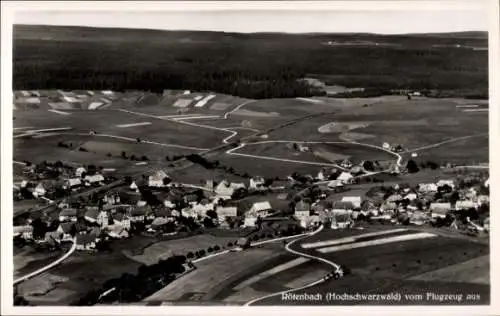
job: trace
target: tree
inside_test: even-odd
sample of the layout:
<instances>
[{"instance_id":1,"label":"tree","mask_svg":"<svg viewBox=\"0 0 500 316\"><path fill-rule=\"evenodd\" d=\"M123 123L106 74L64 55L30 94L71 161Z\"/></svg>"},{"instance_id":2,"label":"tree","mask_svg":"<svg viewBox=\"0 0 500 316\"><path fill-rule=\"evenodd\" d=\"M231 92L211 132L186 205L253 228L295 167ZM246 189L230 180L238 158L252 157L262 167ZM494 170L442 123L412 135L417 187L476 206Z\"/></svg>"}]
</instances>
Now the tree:
<instances>
[{"instance_id":1,"label":"tree","mask_svg":"<svg viewBox=\"0 0 500 316\"><path fill-rule=\"evenodd\" d=\"M121 157L125 159L127 159L127 155L125 151L122 151L121 153Z\"/></svg>"},{"instance_id":2,"label":"tree","mask_svg":"<svg viewBox=\"0 0 500 316\"><path fill-rule=\"evenodd\" d=\"M220 246L219 245L215 245L213 249L215 251L219 251L220 250Z\"/></svg>"},{"instance_id":3,"label":"tree","mask_svg":"<svg viewBox=\"0 0 500 316\"><path fill-rule=\"evenodd\" d=\"M372 161L365 161L363 164L363 168L368 171L374 171L375 169L374 165Z\"/></svg>"},{"instance_id":4,"label":"tree","mask_svg":"<svg viewBox=\"0 0 500 316\"><path fill-rule=\"evenodd\" d=\"M137 143L140 143L141 141L141 139L140 138L136 138Z\"/></svg>"},{"instance_id":5,"label":"tree","mask_svg":"<svg viewBox=\"0 0 500 316\"><path fill-rule=\"evenodd\" d=\"M217 213L213 210L208 210L206 213L207 216L213 219L216 219L217 217Z\"/></svg>"},{"instance_id":6,"label":"tree","mask_svg":"<svg viewBox=\"0 0 500 316\"><path fill-rule=\"evenodd\" d=\"M419 171L418 165L417 165L415 161L410 159L408 162L406 167L408 172L411 173L415 173Z\"/></svg>"},{"instance_id":7,"label":"tree","mask_svg":"<svg viewBox=\"0 0 500 316\"><path fill-rule=\"evenodd\" d=\"M209 217L205 217L203 221L203 225L207 228L211 228L215 227L215 226L212 219Z\"/></svg>"},{"instance_id":8,"label":"tree","mask_svg":"<svg viewBox=\"0 0 500 316\"><path fill-rule=\"evenodd\" d=\"M193 252L188 252L187 257L188 258L190 259L194 257L194 256Z\"/></svg>"}]
</instances>

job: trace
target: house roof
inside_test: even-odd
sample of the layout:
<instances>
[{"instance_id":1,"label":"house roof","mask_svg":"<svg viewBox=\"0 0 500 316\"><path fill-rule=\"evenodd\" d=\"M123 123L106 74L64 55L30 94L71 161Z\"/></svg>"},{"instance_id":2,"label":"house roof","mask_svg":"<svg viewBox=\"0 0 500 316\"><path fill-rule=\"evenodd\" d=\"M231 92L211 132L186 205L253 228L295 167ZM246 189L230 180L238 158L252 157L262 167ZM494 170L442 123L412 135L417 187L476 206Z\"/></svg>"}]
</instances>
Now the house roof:
<instances>
[{"instance_id":1,"label":"house roof","mask_svg":"<svg viewBox=\"0 0 500 316\"><path fill-rule=\"evenodd\" d=\"M69 186L73 186L80 185L81 184L81 180L78 178L71 178L73 179L68 179L67 181L69 185Z\"/></svg>"},{"instance_id":2,"label":"house roof","mask_svg":"<svg viewBox=\"0 0 500 316\"><path fill-rule=\"evenodd\" d=\"M80 234L76 235L76 244L80 245L84 245L95 241L96 239L96 235L92 233L88 234Z\"/></svg>"},{"instance_id":3,"label":"house roof","mask_svg":"<svg viewBox=\"0 0 500 316\"><path fill-rule=\"evenodd\" d=\"M77 216L77 210L73 208L66 208L62 210L59 214L59 216Z\"/></svg>"},{"instance_id":4,"label":"house roof","mask_svg":"<svg viewBox=\"0 0 500 316\"><path fill-rule=\"evenodd\" d=\"M33 232L33 227L29 225L24 225L22 226L14 226L13 230L14 234L17 234L29 232Z\"/></svg>"},{"instance_id":5,"label":"house roof","mask_svg":"<svg viewBox=\"0 0 500 316\"><path fill-rule=\"evenodd\" d=\"M84 180L91 182L96 182L103 181L105 180L103 176L104 175L98 174L96 174L91 176L89 175L85 176Z\"/></svg>"},{"instance_id":6,"label":"house roof","mask_svg":"<svg viewBox=\"0 0 500 316\"><path fill-rule=\"evenodd\" d=\"M97 219L99 212L100 211L96 208L90 208L92 209L88 209L85 214L85 218L86 217L94 219Z\"/></svg>"},{"instance_id":7,"label":"house roof","mask_svg":"<svg viewBox=\"0 0 500 316\"><path fill-rule=\"evenodd\" d=\"M156 216L161 217L168 217L172 215L172 212L170 208L166 207L158 207L160 208L156 208L154 212Z\"/></svg>"},{"instance_id":8,"label":"house roof","mask_svg":"<svg viewBox=\"0 0 500 316\"><path fill-rule=\"evenodd\" d=\"M252 209L254 211L263 211L272 209L272 208L271 204L267 201L262 201L264 202L257 202L253 204Z\"/></svg>"},{"instance_id":9,"label":"house roof","mask_svg":"<svg viewBox=\"0 0 500 316\"><path fill-rule=\"evenodd\" d=\"M353 209L354 207L353 203L352 202L344 201L336 201L332 203L332 209L336 209L345 210Z\"/></svg>"},{"instance_id":10,"label":"house roof","mask_svg":"<svg viewBox=\"0 0 500 316\"><path fill-rule=\"evenodd\" d=\"M298 202L295 207L295 212L301 212L310 211L311 209L311 205L303 200L302 200Z\"/></svg>"},{"instance_id":11,"label":"house roof","mask_svg":"<svg viewBox=\"0 0 500 316\"><path fill-rule=\"evenodd\" d=\"M157 227L162 226L168 223L169 221L167 219L160 217L156 217L158 218L155 218L151 224L151 226Z\"/></svg>"},{"instance_id":12,"label":"house roof","mask_svg":"<svg viewBox=\"0 0 500 316\"><path fill-rule=\"evenodd\" d=\"M217 207L216 212L218 216L237 216L237 207Z\"/></svg>"},{"instance_id":13,"label":"house roof","mask_svg":"<svg viewBox=\"0 0 500 316\"><path fill-rule=\"evenodd\" d=\"M362 199L361 198L360 196L345 196L343 197L342 198L342 202L349 202L356 203L360 204Z\"/></svg>"},{"instance_id":14,"label":"house roof","mask_svg":"<svg viewBox=\"0 0 500 316\"><path fill-rule=\"evenodd\" d=\"M342 172L337 178L337 180L348 180L352 178L354 177L350 174L351 173L346 172Z\"/></svg>"},{"instance_id":15,"label":"house roof","mask_svg":"<svg viewBox=\"0 0 500 316\"><path fill-rule=\"evenodd\" d=\"M430 206L430 210L434 212L445 212L451 210L451 203L431 203Z\"/></svg>"},{"instance_id":16,"label":"house roof","mask_svg":"<svg viewBox=\"0 0 500 316\"><path fill-rule=\"evenodd\" d=\"M72 222L69 222L65 223L61 223L60 226L64 233L70 233L72 228L75 224Z\"/></svg>"},{"instance_id":17,"label":"house roof","mask_svg":"<svg viewBox=\"0 0 500 316\"><path fill-rule=\"evenodd\" d=\"M132 209L131 212L131 216L137 216L146 215L152 209L148 206L140 206L142 207L137 207Z\"/></svg>"},{"instance_id":18,"label":"house roof","mask_svg":"<svg viewBox=\"0 0 500 316\"><path fill-rule=\"evenodd\" d=\"M119 221L123 221L124 217L125 217L124 213L118 212L117 212L113 214L112 217L115 220Z\"/></svg>"},{"instance_id":19,"label":"house roof","mask_svg":"<svg viewBox=\"0 0 500 316\"><path fill-rule=\"evenodd\" d=\"M163 179L168 177L168 176L163 170L159 170L154 173L155 174L150 175L148 179L152 181L159 181L163 180Z\"/></svg>"},{"instance_id":20,"label":"house roof","mask_svg":"<svg viewBox=\"0 0 500 316\"><path fill-rule=\"evenodd\" d=\"M385 210L393 210L397 209L397 207L396 203L392 202L387 202L382 205L382 209Z\"/></svg>"},{"instance_id":21,"label":"house roof","mask_svg":"<svg viewBox=\"0 0 500 316\"><path fill-rule=\"evenodd\" d=\"M403 197L399 194L394 194L390 196L386 199L389 202L394 202L398 201L403 200Z\"/></svg>"}]
</instances>

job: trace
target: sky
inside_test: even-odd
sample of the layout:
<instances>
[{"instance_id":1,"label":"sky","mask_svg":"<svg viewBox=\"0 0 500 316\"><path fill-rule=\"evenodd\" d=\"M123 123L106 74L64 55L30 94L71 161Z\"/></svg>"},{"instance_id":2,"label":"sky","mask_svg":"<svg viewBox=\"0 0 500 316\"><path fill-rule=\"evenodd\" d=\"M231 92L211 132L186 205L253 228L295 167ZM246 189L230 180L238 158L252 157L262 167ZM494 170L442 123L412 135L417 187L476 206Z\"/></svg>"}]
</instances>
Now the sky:
<instances>
[{"instance_id":1,"label":"sky","mask_svg":"<svg viewBox=\"0 0 500 316\"><path fill-rule=\"evenodd\" d=\"M254 32L278 32L297 33L320 32L363 32L389 34L412 33L424 33L470 31L488 31L488 17L486 12L480 9L469 11L450 9L429 10L416 8L411 10L338 10L291 10L287 11L274 9L266 10L201 10L140 12L98 11L93 12L69 11L17 11L14 16L14 24L38 24L61 25L162 29L167 30L199 30L249 33Z\"/></svg>"}]
</instances>

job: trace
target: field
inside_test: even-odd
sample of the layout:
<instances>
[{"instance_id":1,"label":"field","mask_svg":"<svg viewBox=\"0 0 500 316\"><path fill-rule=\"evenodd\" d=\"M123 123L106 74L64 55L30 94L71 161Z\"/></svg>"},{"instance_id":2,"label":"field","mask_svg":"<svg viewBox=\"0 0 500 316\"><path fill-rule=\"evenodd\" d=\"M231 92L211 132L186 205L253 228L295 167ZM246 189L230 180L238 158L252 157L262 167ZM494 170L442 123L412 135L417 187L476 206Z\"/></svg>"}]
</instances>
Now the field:
<instances>
[{"instance_id":1,"label":"field","mask_svg":"<svg viewBox=\"0 0 500 316\"><path fill-rule=\"evenodd\" d=\"M28 246L21 249L19 248L14 248L13 264L14 272L14 279L21 277L30 273L46 265L62 256L67 250L58 251L54 251L49 253L45 252L37 252L33 249Z\"/></svg>"},{"instance_id":2,"label":"field","mask_svg":"<svg viewBox=\"0 0 500 316\"><path fill-rule=\"evenodd\" d=\"M276 260L284 260L279 257L284 255L283 251L277 251L275 247L271 246L267 246L261 248L251 249L247 251L237 252L233 252L200 262L195 264L197 269L171 283L161 290L146 299L146 301L178 301L179 303L188 302L194 300L213 300L219 292L223 290L230 284L238 281L242 274L251 275L253 271L257 270L265 264L276 264Z\"/></svg>"},{"instance_id":3,"label":"field","mask_svg":"<svg viewBox=\"0 0 500 316\"><path fill-rule=\"evenodd\" d=\"M338 281L328 281L307 290L309 294L321 293L323 296L334 288L334 292L340 295L344 293L357 294L387 294L395 291L401 293L402 297L401 301L368 301L364 299L357 301L353 299L311 302L299 301L282 301L281 295L259 301L256 305L283 304L331 304L335 305L356 304L439 304L436 300L425 298L426 292L439 293L456 293L477 294L481 297L466 301L465 296L461 302L441 302L441 304L487 304L489 300L489 286L487 281L489 277L488 258L488 245L463 238L456 238L449 235L442 235L437 231L433 231L434 237L415 240L394 242L378 245L374 242L383 239L393 239L403 236L417 236L419 232L410 230L389 232L384 235L365 237L356 241L342 240L342 238L389 230L378 227L368 227L364 230L324 231L293 245L293 249L316 255L346 266L351 270L351 274ZM404 294L423 294L424 299L411 299ZM373 243L372 247L363 245ZM304 292L297 290L297 295ZM408 253L413 254L409 258Z\"/></svg>"},{"instance_id":4,"label":"field","mask_svg":"<svg viewBox=\"0 0 500 316\"><path fill-rule=\"evenodd\" d=\"M72 255L58 266L45 273L39 275L20 284L19 287L19 293L27 299L37 305L66 305L76 300L84 295L89 291L100 286L109 279L121 276L124 272L135 273L140 264L127 258L119 250L112 253L98 253L92 254L80 253L76 253ZM47 289L46 293L37 294L40 288L40 284L46 284Z\"/></svg>"}]
</instances>

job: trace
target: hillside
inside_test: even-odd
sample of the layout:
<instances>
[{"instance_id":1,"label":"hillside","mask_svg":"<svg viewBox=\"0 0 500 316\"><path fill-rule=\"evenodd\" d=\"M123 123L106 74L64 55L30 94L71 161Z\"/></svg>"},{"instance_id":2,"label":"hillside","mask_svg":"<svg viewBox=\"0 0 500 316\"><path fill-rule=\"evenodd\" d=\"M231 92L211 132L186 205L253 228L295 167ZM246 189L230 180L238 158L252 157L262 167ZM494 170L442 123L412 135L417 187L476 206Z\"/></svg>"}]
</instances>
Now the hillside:
<instances>
[{"instance_id":1,"label":"hillside","mask_svg":"<svg viewBox=\"0 0 500 316\"><path fill-rule=\"evenodd\" d=\"M377 89L431 89L448 91L457 96L487 96L488 82L488 60L487 51L481 49L487 48L487 32L473 32L442 34L379 35L375 34L298 34L264 33L243 34L235 33L188 31L161 31L157 30L20 25L14 27L14 89L112 89L116 90L135 89L160 91L167 88L174 89L210 90L250 98L292 97L322 94L297 80L311 74L317 75L328 84Z\"/></svg>"}]
</instances>

